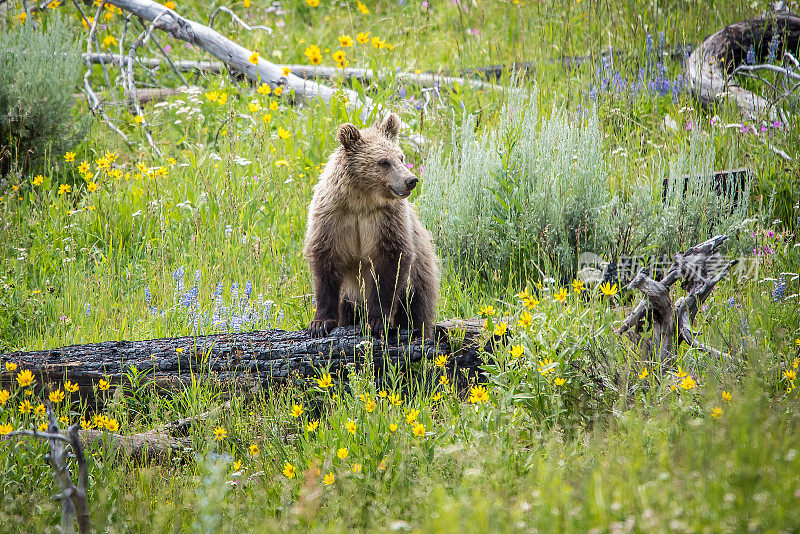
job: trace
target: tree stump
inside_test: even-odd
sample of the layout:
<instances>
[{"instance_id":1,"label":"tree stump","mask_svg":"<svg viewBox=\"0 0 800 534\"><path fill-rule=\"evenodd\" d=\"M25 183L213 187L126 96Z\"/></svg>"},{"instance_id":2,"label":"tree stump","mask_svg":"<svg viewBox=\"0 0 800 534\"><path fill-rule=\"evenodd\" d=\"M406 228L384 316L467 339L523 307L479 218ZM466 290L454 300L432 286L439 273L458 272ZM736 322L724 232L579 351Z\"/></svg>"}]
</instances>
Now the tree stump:
<instances>
[{"instance_id":1,"label":"tree stump","mask_svg":"<svg viewBox=\"0 0 800 534\"><path fill-rule=\"evenodd\" d=\"M719 253L720 246L728 237L721 234L689 249L685 253L677 255L671 266L660 282L650 279L643 270L636 275L626 289L639 289L645 296L623 322L617 333L626 335L646 354L656 357L663 363L669 364L675 359L677 348L683 342L719 357L724 356L721 352L696 340L690 328L703 302L707 299L714 287L739 260L726 261ZM670 288L682 277L681 287L688 293L673 304L669 294ZM652 330L652 336L644 335L648 328Z\"/></svg>"}]
</instances>

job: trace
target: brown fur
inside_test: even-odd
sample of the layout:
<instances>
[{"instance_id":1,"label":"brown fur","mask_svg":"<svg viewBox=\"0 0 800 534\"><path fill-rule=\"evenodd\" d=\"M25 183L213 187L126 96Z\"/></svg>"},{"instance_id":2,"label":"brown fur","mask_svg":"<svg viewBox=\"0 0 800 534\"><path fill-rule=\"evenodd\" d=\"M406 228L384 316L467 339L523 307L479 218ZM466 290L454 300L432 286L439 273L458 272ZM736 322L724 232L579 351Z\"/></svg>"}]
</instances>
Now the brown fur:
<instances>
[{"instance_id":1,"label":"brown fur","mask_svg":"<svg viewBox=\"0 0 800 534\"><path fill-rule=\"evenodd\" d=\"M397 140L400 123L399 116L392 114L380 124L360 131L352 124L343 124L337 133L340 145L330 157L315 188L309 210L304 252L310 264L316 311L308 329L313 337L322 337L338 325L353 325L358 314L365 313L373 335L379 338L385 328L412 328L432 337L439 292L438 266L430 235L422 225L413 207L407 199L418 180L403 164L404 157Z\"/></svg>"}]
</instances>

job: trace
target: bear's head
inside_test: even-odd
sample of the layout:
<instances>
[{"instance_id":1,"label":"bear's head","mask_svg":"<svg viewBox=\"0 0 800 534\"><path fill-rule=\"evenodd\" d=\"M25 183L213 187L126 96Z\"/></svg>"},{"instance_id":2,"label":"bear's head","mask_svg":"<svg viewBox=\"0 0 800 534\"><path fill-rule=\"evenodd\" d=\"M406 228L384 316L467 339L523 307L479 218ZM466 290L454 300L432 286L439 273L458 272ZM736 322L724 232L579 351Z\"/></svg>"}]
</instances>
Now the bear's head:
<instances>
[{"instance_id":1,"label":"bear's head","mask_svg":"<svg viewBox=\"0 0 800 534\"><path fill-rule=\"evenodd\" d=\"M385 199L400 199L408 197L419 181L404 164L404 155L398 143L398 135L401 122L397 114L391 113L383 122L362 130L349 123L339 126L338 137L343 153L342 161L347 177L358 190L366 194L372 194Z\"/></svg>"}]
</instances>

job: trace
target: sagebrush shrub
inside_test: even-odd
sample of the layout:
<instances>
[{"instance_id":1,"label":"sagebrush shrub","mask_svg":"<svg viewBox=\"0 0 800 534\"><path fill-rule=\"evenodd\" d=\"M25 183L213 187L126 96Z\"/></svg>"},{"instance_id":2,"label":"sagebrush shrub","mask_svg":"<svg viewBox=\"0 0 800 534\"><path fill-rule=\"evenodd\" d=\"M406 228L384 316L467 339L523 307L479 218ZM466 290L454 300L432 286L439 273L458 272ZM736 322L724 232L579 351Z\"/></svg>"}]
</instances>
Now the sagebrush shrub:
<instances>
[{"instance_id":1,"label":"sagebrush shrub","mask_svg":"<svg viewBox=\"0 0 800 534\"><path fill-rule=\"evenodd\" d=\"M81 73L81 57L76 38L64 19L54 15L44 20L36 27L30 22L0 32L0 175L4 176L13 169L25 170L40 163L44 155L49 151L60 153L76 140L76 128L72 113L73 98Z\"/></svg>"},{"instance_id":2,"label":"sagebrush shrub","mask_svg":"<svg viewBox=\"0 0 800 534\"><path fill-rule=\"evenodd\" d=\"M686 149L670 162L656 162L653 172L625 178L624 190L617 190L609 175L597 113L575 116L554 105L549 117L539 117L535 93L527 96L513 92L504 106L498 127L476 135L474 118L465 115L460 126L453 125L452 152L446 153L441 145L435 148L425 162L425 180L417 206L442 255L453 260L460 269L495 271L522 270L523 278L530 273L531 262L543 272L558 274L563 280L573 277L581 252L593 252L613 261L628 255L660 255L676 253L715 234L724 233L735 239L737 230L749 212L750 183L735 196L733 188L720 195L713 175L715 158L713 138L706 139L700 132L694 132ZM744 240L731 239L738 252L745 250ZM667 190L662 189L666 177Z\"/></svg>"}]
</instances>

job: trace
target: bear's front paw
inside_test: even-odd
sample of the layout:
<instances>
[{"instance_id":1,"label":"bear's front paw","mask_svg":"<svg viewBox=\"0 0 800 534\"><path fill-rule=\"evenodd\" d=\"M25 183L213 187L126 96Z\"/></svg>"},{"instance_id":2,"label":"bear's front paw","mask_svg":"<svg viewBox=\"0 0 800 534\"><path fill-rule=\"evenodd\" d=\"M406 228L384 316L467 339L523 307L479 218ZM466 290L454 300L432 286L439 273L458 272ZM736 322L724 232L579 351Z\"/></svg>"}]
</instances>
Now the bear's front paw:
<instances>
[{"instance_id":1,"label":"bear's front paw","mask_svg":"<svg viewBox=\"0 0 800 534\"><path fill-rule=\"evenodd\" d=\"M309 325L308 330L312 338L326 337L338 324L337 321L332 319L324 319L322 320L312 320Z\"/></svg>"},{"instance_id":2,"label":"bear's front paw","mask_svg":"<svg viewBox=\"0 0 800 534\"><path fill-rule=\"evenodd\" d=\"M386 322L383 317L375 317L369 319L368 324L369 322L370 332L372 337L378 339L382 339L388 330L392 330L397 329L393 321Z\"/></svg>"}]
</instances>

